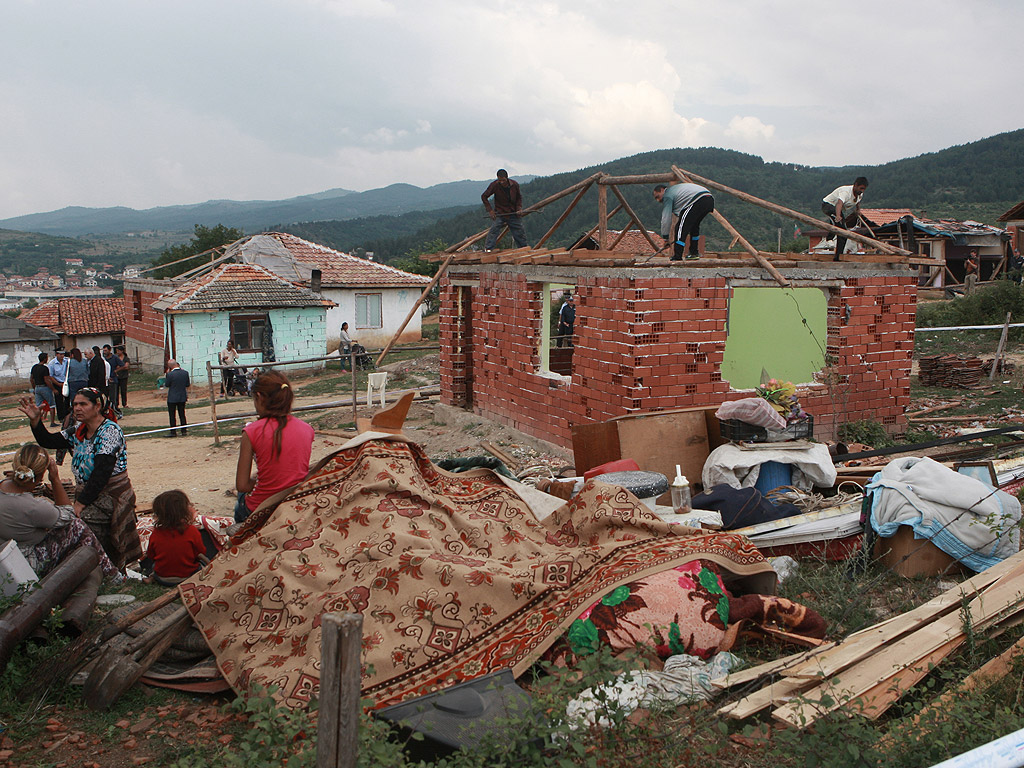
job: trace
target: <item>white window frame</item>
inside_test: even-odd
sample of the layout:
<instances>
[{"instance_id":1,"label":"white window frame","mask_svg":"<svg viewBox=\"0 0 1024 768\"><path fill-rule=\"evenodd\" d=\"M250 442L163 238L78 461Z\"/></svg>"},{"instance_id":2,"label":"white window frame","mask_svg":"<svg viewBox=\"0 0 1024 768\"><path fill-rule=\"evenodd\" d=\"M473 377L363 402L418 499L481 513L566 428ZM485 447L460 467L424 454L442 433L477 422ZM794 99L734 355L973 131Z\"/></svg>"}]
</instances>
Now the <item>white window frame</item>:
<instances>
[{"instance_id":1,"label":"white window frame","mask_svg":"<svg viewBox=\"0 0 1024 768\"><path fill-rule=\"evenodd\" d=\"M362 329L383 328L382 315L383 293L355 293L355 328ZM376 307L372 306L374 298L376 302ZM375 318L373 315L375 309Z\"/></svg>"}]
</instances>

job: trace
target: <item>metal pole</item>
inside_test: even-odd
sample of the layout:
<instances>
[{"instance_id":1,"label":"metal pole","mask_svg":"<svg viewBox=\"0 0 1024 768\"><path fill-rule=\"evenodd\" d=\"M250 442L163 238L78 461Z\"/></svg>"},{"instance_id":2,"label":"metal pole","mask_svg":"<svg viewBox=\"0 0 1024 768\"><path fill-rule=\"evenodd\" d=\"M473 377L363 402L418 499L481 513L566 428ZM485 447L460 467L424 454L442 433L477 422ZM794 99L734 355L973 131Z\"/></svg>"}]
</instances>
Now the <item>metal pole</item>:
<instances>
[{"instance_id":1,"label":"metal pole","mask_svg":"<svg viewBox=\"0 0 1024 768\"><path fill-rule=\"evenodd\" d=\"M349 613L341 614L328 613L321 617L321 659L320 704L317 732L316 768L356 768L358 754L358 735L361 683L360 660L362 615Z\"/></svg>"},{"instance_id":2,"label":"metal pole","mask_svg":"<svg viewBox=\"0 0 1024 768\"><path fill-rule=\"evenodd\" d=\"M206 362L208 377L209 393L211 413L211 418L213 429L215 444L219 445L219 432L217 424L216 403L216 394L213 381L213 370L212 365L208 359Z\"/></svg>"}]
</instances>

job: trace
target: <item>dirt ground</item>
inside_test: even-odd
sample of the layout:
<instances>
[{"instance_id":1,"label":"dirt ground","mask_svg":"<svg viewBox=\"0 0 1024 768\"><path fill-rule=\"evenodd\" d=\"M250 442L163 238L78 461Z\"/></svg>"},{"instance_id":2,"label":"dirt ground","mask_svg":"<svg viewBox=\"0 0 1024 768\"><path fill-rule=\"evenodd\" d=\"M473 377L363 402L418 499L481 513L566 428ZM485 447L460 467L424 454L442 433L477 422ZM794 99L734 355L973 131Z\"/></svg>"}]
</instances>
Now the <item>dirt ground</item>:
<instances>
[{"instance_id":1,"label":"dirt ground","mask_svg":"<svg viewBox=\"0 0 1024 768\"><path fill-rule=\"evenodd\" d=\"M128 437L128 470L140 507L146 508L161 491L178 488L186 492L201 514L231 516L235 501L234 482L239 440L237 435L222 437L218 445L210 436L170 437L166 433L150 436ZM423 447L432 460L455 456L487 455L478 445L487 440L516 458L519 470L529 465L545 464L557 469L571 463L569 452L544 444L515 430L467 413L456 415L457 423L443 424L435 421L436 398L414 403L406 422L405 435ZM352 424L351 395L302 394L316 379L295 377L296 397L294 407L343 402L328 410L297 413L299 417L315 422L316 431L311 460L313 464L341 447L348 438L341 426ZM129 405L120 424L127 430L168 427L165 390L130 390ZM382 366L405 384L424 387L437 382L437 354ZM21 422L18 427L1 432L0 445L33 441L27 420L15 407L0 408L0 423ZM217 399L217 417L253 414L252 401L246 398ZM194 386L186 416L192 425L211 420L208 398L198 398ZM366 407L365 390L360 393L358 416L371 417L380 407ZM61 477L71 479L70 463L65 461ZM403 390L387 390L389 404ZM6 465L10 457L0 455L0 462ZM230 423L236 428L247 420Z\"/></svg>"}]
</instances>

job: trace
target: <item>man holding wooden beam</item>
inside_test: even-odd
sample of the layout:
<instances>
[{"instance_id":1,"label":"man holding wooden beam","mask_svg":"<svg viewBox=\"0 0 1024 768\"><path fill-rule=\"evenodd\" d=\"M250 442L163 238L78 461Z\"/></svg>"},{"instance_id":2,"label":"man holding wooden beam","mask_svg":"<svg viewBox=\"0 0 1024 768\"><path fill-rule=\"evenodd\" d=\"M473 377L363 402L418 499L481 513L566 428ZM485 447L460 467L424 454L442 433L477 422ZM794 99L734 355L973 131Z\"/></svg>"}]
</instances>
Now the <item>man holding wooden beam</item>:
<instances>
[{"instance_id":1,"label":"man holding wooden beam","mask_svg":"<svg viewBox=\"0 0 1024 768\"><path fill-rule=\"evenodd\" d=\"M522 209L522 197L518 183L508 178L506 169L498 169L496 180L491 182L481 197L484 205L493 222L486 237L485 250L490 251L494 249L503 225L507 225L517 248L526 247L527 241L521 215ZM491 196L495 197L493 209L489 200Z\"/></svg>"},{"instance_id":2,"label":"man holding wooden beam","mask_svg":"<svg viewBox=\"0 0 1024 768\"><path fill-rule=\"evenodd\" d=\"M661 227L661 236L667 240L672 236L674 245L671 260L681 260L689 238L689 249L686 256L687 261L700 258L701 248L700 225L704 218L714 210L714 199L707 188L691 183L681 183L668 187L659 184L653 191L654 199L663 204ZM673 228L673 217L678 217Z\"/></svg>"},{"instance_id":3,"label":"man holding wooden beam","mask_svg":"<svg viewBox=\"0 0 1024 768\"><path fill-rule=\"evenodd\" d=\"M857 224L860 213L860 203L869 181L864 177L857 177L852 185L840 186L823 198L821 208L823 213L829 216L830 221L833 225L845 229L850 229ZM837 235L837 240L834 260L838 261L840 256L845 250L847 238Z\"/></svg>"}]
</instances>

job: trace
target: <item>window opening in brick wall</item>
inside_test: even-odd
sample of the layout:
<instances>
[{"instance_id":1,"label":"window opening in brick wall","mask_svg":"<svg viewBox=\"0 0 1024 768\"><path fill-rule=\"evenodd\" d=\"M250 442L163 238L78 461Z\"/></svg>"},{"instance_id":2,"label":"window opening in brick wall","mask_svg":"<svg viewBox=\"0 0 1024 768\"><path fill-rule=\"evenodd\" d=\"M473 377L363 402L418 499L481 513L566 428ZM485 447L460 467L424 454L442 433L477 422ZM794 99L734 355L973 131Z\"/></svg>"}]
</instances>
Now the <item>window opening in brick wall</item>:
<instances>
[{"instance_id":1,"label":"window opening in brick wall","mask_svg":"<svg viewBox=\"0 0 1024 768\"><path fill-rule=\"evenodd\" d=\"M382 294L378 293L368 294L357 294L355 296L355 325L356 329L365 328L382 328Z\"/></svg>"},{"instance_id":2,"label":"window opening in brick wall","mask_svg":"<svg viewBox=\"0 0 1024 768\"><path fill-rule=\"evenodd\" d=\"M824 367L827 331L828 289L817 287L785 289L735 286L729 301L728 332L721 369L722 378L726 379L733 389L748 389L758 386L764 378L773 378L798 384L814 382L816 373Z\"/></svg>"},{"instance_id":3,"label":"window opening in brick wall","mask_svg":"<svg viewBox=\"0 0 1024 768\"><path fill-rule=\"evenodd\" d=\"M141 292L137 290L133 292L133 312L134 320L141 321L143 317L143 309Z\"/></svg>"},{"instance_id":4,"label":"window opening in brick wall","mask_svg":"<svg viewBox=\"0 0 1024 768\"><path fill-rule=\"evenodd\" d=\"M263 333L266 323L266 315L239 315L230 315L230 334L236 349L240 352L262 352L263 338Z\"/></svg>"},{"instance_id":5,"label":"window opening in brick wall","mask_svg":"<svg viewBox=\"0 0 1024 768\"><path fill-rule=\"evenodd\" d=\"M575 297L576 288L573 284L547 282L541 284L541 335L539 347L540 371L571 377L575 337L575 312L563 311L566 296L571 294ZM567 322L571 317L572 323Z\"/></svg>"}]
</instances>

